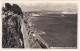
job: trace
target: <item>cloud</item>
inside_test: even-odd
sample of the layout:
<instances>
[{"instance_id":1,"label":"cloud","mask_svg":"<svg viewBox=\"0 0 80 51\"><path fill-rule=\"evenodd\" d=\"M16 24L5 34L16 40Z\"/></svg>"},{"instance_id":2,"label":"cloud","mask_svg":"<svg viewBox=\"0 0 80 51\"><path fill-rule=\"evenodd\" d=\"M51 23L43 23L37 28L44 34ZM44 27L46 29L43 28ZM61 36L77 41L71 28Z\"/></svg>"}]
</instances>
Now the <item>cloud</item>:
<instances>
[{"instance_id":1,"label":"cloud","mask_svg":"<svg viewBox=\"0 0 80 51\"><path fill-rule=\"evenodd\" d=\"M22 8L23 12L32 11L39 11L44 10L57 11L68 11L73 12L71 11L76 12L77 12L77 4L68 3L66 4L56 4L58 3L52 4L47 3L41 4L43 3L37 3L39 4L31 5L22 5L21 3L20 7Z\"/></svg>"}]
</instances>

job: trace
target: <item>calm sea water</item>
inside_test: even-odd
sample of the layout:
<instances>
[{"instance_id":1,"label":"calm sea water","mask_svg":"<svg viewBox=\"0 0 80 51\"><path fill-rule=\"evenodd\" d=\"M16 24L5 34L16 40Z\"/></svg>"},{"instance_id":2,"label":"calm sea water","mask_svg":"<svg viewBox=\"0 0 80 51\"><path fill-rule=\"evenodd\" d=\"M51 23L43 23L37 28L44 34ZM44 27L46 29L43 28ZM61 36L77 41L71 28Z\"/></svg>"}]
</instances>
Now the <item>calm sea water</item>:
<instances>
[{"instance_id":1,"label":"calm sea water","mask_svg":"<svg viewBox=\"0 0 80 51\"><path fill-rule=\"evenodd\" d=\"M58 17L51 16L53 17L46 16L42 16L40 17L32 17L31 20L32 23L35 28L37 28L37 29L42 31L46 33L44 34L42 34L41 37L47 42L50 47L76 47L77 45L77 16L61 17L58 16Z\"/></svg>"}]
</instances>

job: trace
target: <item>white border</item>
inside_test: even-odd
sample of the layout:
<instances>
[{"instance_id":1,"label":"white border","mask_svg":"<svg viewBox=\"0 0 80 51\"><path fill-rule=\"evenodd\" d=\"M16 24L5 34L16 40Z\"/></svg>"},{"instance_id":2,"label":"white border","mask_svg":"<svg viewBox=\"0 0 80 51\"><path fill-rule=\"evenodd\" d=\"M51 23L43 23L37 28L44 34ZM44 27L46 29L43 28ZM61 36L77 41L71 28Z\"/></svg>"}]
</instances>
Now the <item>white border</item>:
<instances>
[{"instance_id":1,"label":"white border","mask_svg":"<svg viewBox=\"0 0 80 51\"><path fill-rule=\"evenodd\" d=\"M18 51L19 50L19 51L23 51L23 50L25 51L28 50L28 51L44 51L45 50L45 51L78 51L79 48L79 46L77 47L77 49L2 49L2 42L1 42L2 41L2 18L1 18L1 13L2 13L0 9L0 30L1 32L0 32L0 48L2 51L8 51L11 50L11 51ZM80 13L80 7L79 6L80 4L79 4L80 2L77 1L49 1L49 0L46 1L18 1L18 0L15 1L4 1L4 0L0 3L0 8L1 8L1 3L3 3L3 2L10 2L10 3L12 2L13 3L15 2L15 3L21 3L21 2L25 2L25 3L34 3L37 2L37 3L44 3L45 2L45 3L48 3L51 2L51 3L78 3L78 33L77 33L77 37L80 37L80 35L79 35L79 29L80 29L79 25L80 26L79 22L80 22L80 17L79 17L80 16L79 13ZM77 38L78 39L78 41L77 41L78 45L80 45L79 42L80 42L79 40L79 38ZM79 41L79 42L78 41Z\"/></svg>"}]
</instances>

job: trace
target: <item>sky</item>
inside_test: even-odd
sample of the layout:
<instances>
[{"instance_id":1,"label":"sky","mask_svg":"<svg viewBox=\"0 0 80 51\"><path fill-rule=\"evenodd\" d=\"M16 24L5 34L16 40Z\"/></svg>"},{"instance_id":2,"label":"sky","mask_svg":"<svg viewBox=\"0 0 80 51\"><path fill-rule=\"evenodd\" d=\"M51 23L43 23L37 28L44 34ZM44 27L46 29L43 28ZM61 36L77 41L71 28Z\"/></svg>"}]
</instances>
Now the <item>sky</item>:
<instances>
[{"instance_id":1,"label":"sky","mask_svg":"<svg viewBox=\"0 0 80 51\"><path fill-rule=\"evenodd\" d=\"M71 3L42 3L32 4L32 3L27 5L25 4L21 5L23 4L19 4L23 11L23 12L32 11L39 11L43 10L56 11L64 11L77 12L77 4Z\"/></svg>"}]
</instances>

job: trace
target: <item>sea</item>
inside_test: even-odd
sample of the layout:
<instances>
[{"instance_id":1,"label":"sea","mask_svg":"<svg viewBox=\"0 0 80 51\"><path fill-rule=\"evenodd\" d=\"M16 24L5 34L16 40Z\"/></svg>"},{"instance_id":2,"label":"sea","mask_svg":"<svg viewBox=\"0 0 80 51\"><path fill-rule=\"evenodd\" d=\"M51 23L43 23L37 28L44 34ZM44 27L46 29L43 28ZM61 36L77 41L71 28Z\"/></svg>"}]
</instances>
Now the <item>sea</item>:
<instances>
[{"instance_id":1,"label":"sea","mask_svg":"<svg viewBox=\"0 0 80 51\"><path fill-rule=\"evenodd\" d=\"M40 35L45 41L49 46L50 47L77 47L77 14L69 14L65 15L60 16L59 14L59 16L49 15L45 16L47 15L40 16L36 16L30 17L31 21L31 22L33 26L34 27L43 32L44 32L44 33Z\"/></svg>"}]
</instances>

